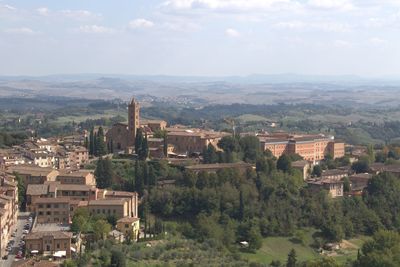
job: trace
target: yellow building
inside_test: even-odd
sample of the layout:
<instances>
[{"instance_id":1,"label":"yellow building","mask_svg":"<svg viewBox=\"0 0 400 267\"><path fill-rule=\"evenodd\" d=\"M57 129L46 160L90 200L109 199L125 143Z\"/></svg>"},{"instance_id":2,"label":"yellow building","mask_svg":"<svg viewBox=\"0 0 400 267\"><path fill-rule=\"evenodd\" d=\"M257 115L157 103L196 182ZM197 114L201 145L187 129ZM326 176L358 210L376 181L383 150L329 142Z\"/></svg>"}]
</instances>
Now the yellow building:
<instances>
[{"instance_id":1,"label":"yellow building","mask_svg":"<svg viewBox=\"0 0 400 267\"><path fill-rule=\"evenodd\" d=\"M122 232L125 236L126 239L130 238L132 240L137 241L139 234L140 226L140 222L139 218L129 217L125 217L123 218L122 218L117 221L117 225L116 227L118 231Z\"/></svg>"}]
</instances>

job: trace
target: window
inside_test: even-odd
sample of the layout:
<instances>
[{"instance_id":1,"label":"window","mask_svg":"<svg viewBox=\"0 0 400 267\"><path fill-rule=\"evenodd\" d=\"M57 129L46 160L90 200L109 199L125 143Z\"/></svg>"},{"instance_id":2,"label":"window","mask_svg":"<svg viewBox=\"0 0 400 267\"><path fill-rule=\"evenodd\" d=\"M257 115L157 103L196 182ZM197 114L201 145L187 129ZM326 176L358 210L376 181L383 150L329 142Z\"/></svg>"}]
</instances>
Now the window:
<instances>
[{"instance_id":1,"label":"window","mask_svg":"<svg viewBox=\"0 0 400 267\"><path fill-rule=\"evenodd\" d=\"M47 211L46 213L47 215L51 215L51 211Z\"/></svg>"},{"instance_id":2,"label":"window","mask_svg":"<svg viewBox=\"0 0 400 267\"><path fill-rule=\"evenodd\" d=\"M39 204L39 208L43 208L43 205L41 204Z\"/></svg>"},{"instance_id":3,"label":"window","mask_svg":"<svg viewBox=\"0 0 400 267\"><path fill-rule=\"evenodd\" d=\"M42 211L38 211L40 212L37 214L42 215L43 215L43 212Z\"/></svg>"},{"instance_id":4,"label":"window","mask_svg":"<svg viewBox=\"0 0 400 267\"><path fill-rule=\"evenodd\" d=\"M58 204L54 204L54 208L59 208L59 205Z\"/></svg>"},{"instance_id":5,"label":"window","mask_svg":"<svg viewBox=\"0 0 400 267\"><path fill-rule=\"evenodd\" d=\"M125 228L129 228L129 224L125 224Z\"/></svg>"},{"instance_id":6,"label":"window","mask_svg":"<svg viewBox=\"0 0 400 267\"><path fill-rule=\"evenodd\" d=\"M47 204L46 206L47 208L51 208L51 204Z\"/></svg>"},{"instance_id":7,"label":"window","mask_svg":"<svg viewBox=\"0 0 400 267\"><path fill-rule=\"evenodd\" d=\"M58 250L60 248L60 244L58 242L56 246L57 248Z\"/></svg>"}]
</instances>

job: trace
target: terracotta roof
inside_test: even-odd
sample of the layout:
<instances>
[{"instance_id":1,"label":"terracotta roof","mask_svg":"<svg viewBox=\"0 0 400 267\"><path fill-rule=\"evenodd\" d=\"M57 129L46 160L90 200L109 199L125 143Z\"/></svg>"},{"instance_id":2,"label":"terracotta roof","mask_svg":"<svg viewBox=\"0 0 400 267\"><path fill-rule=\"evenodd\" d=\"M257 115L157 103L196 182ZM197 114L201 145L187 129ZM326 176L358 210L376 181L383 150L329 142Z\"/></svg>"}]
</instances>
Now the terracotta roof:
<instances>
[{"instance_id":1,"label":"terracotta roof","mask_svg":"<svg viewBox=\"0 0 400 267\"><path fill-rule=\"evenodd\" d=\"M135 217L124 217L120 219L116 222L125 223L132 223L140 220L139 218Z\"/></svg>"},{"instance_id":2,"label":"terracotta roof","mask_svg":"<svg viewBox=\"0 0 400 267\"><path fill-rule=\"evenodd\" d=\"M105 196L111 196L128 197L133 197L138 193L134 192L120 191L110 191L106 190L105 192Z\"/></svg>"},{"instance_id":3,"label":"terracotta roof","mask_svg":"<svg viewBox=\"0 0 400 267\"><path fill-rule=\"evenodd\" d=\"M49 186L45 184L29 184L27 188L26 195L45 195L49 192L48 191Z\"/></svg>"},{"instance_id":4,"label":"terracotta roof","mask_svg":"<svg viewBox=\"0 0 400 267\"><path fill-rule=\"evenodd\" d=\"M51 168L43 168L38 166L30 165L19 165L15 166L10 166L8 169L9 172L16 172L24 175L41 176L47 176L53 172L57 172L58 173L57 171Z\"/></svg>"},{"instance_id":5,"label":"terracotta roof","mask_svg":"<svg viewBox=\"0 0 400 267\"><path fill-rule=\"evenodd\" d=\"M87 170L79 170L75 171L66 173L61 173L57 176L60 177L82 177L84 178L90 174L93 174L93 171Z\"/></svg>"},{"instance_id":6,"label":"terracotta roof","mask_svg":"<svg viewBox=\"0 0 400 267\"><path fill-rule=\"evenodd\" d=\"M114 198L110 199L101 199L93 200L89 201L88 205L90 206L107 205L120 205L124 204L127 200L128 199L120 198Z\"/></svg>"},{"instance_id":7,"label":"terracotta roof","mask_svg":"<svg viewBox=\"0 0 400 267\"><path fill-rule=\"evenodd\" d=\"M55 239L67 239L72 238L72 235L74 235L70 232L52 231L48 231L44 232L32 232L27 234L25 238L25 240L33 240L40 239L46 236L51 236Z\"/></svg>"},{"instance_id":8,"label":"terracotta roof","mask_svg":"<svg viewBox=\"0 0 400 267\"><path fill-rule=\"evenodd\" d=\"M56 185L57 190L62 191L86 191L95 190L95 188L96 187L87 185L71 184L58 184L60 185Z\"/></svg>"},{"instance_id":9,"label":"terracotta roof","mask_svg":"<svg viewBox=\"0 0 400 267\"><path fill-rule=\"evenodd\" d=\"M47 197L45 198L37 198L34 202L35 204L39 204L56 203L68 203L70 202L70 198L68 197L49 198L47 198Z\"/></svg>"}]
</instances>

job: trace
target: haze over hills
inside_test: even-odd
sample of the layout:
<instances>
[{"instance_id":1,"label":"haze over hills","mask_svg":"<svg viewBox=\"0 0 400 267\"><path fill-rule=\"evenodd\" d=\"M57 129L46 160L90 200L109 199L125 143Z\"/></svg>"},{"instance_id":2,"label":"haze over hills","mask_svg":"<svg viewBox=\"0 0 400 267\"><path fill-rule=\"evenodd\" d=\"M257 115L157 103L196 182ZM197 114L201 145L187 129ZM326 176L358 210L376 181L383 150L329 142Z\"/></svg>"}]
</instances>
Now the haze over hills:
<instances>
[{"instance_id":1,"label":"haze over hills","mask_svg":"<svg viewBox=\"0 0 400 267\"><path fill-rule=\"evenodd\" d=\"M125 100L134 95L144 102L165 102L176 104L194 106L202 106L212 104L226 104L235 103L258 104L294 103L314 103L364 105L382 105L386 106L397 105L399 98L392 92L400 89L400 80L385 78L366 78L355 76L319 76L288 74L217 77L195 76L168 76L160 75L156 76L99 74L67 74L63 75L33 76L0 76L0 97L22 97L61 96L94 99L120 99Z\"/></svg>"}]
</instances>

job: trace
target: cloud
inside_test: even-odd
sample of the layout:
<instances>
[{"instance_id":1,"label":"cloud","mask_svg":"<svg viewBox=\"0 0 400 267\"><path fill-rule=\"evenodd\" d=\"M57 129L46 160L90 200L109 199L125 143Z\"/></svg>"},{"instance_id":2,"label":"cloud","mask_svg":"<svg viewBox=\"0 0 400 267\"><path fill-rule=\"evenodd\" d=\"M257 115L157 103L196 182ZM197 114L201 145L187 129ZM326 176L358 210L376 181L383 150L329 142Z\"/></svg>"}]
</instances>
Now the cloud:
<instances>
[{"instance_id":1,"label":"cloud","mask_svg":"<svg viewBox=\"0 0 400 267\"><path fill-rule=\"evenodd\" d=\"M154 26L154 23L151 21L145 19L139 18L140 19L136 19L129 22L129 28L133 29L144 28L150 28Z\"/></svg>"},{"instance_id":2,"label":"cloud","mask_svg":"<svg viewBox=\"0 0 400 267\"><path fill-rule=\"evenodd\" d=\"M5 4L5 5L0 4L0 10L13 11L17 10L16 9L16 8L10 5Z\"/></svg>"},{"instance_id":3,"label":"cloud","mask_svg":"<svg viewBox=\"0 0 400 267\"><path fill-rule=\"evenodd\" d=\"M347 11L352 10L354 9L354 5L352 4L351 0L309 0L308 3L309 6L315 8L323 9L332 10L332 9L337 10Z\"/></svg>"},{"instance_id":4,"label":"cloud","mask_svg":"<svg viewBox=\"0 0 400 267\"><path fill-rule=\"evenodd\" d=\"M77 32L86 33L104 34L114 33L115 31L114 29L107 27L96 25L83 25L85 26L81 26L76 30Z\"/></svg>"},{"instance_id":5,"label":"cloud","mask_svg":"<svg viewBox=\"0 0 400 267\"><path fill-rule=\"evenodd\" d=\"M382 45L386 43L387 43L387 41L383 39L376 37L371 38L369 39L369 43L370 43L377 46Z\"/></svg>"},{"instance_id":6,"label":"cloud","mask_svg":"<svg viewBox=\"0 0 400 267\"><path fill-rule=\"evenodd\" d=\"M19 28L13 28L7 29L3 32L15 34L19 34L32 35L36 33L35 31L27 27L23 27Z\"/></svg>"},{"instance_id":7,"label":"cloud","mask_svg":"<svg viewBox=\"0 0 400 267\"><path fill-rule=\"evenodd\" d=\"M61 13L63 16L69 18L79 20L85 20L96 19L102 16L99 14L95 14L87 10L62 10Z\"/></svg>"},{"instance_id":8,"label":"cloud","mask_svg":"<svg viewBox=\"0 0 400 267\"><path fill-rule=\"evenodd\" d=\"M225 34L230 37L235 38L240 37L240 33L236 30L231 28L227 28L229 29L226 29Z\"/></svg>"},{"instance_id":9,"label":"cloud","mask_svg":"<svg viewBox=\"0 0 400 267\"><path fill-rule=\"evenodd\" d=\"M288 21L286 22L281 22L274 24L274 28L282 29L301 30L313 30L327 32L332 32L343 33L350 32L351 30L351 26L344 24L336 22L332 22L316 21L312 22L296 21Z\"/></svg>"},{"instance_id":10,"label":"cloud","mask_svg":"<svg viewBox=\"0 0 400 267\"><path fill-rule=\"evenodd\" d=\"M49 15L49 9L45 7L40 7L42 8L37 8L36 10L40 15L45 16Z\"/></svg>"},{"instance_id":11,"label":"cloud","mask_svg":"<svg viewBox=\"0 0 400 267\"><path fill-rule=\"evenodd\" d=\"M351 43L348 42L344 40L335 40L333 44L336 47L342 48L346 48L351 47Z\"/></svg>"},{"instance_id":12,"label":"cloud","mask_svg":"<svg viewBox=\"0 0 400 267\"><path fill-rule=\"evenodd\" d=\"M299 7L300 5L297 1L291 0L169 0L163 3L163 7L164 6L176 9L205 9L225 11L241 11L274 9L294 7Z\"/></svg>"}]
</instances>

